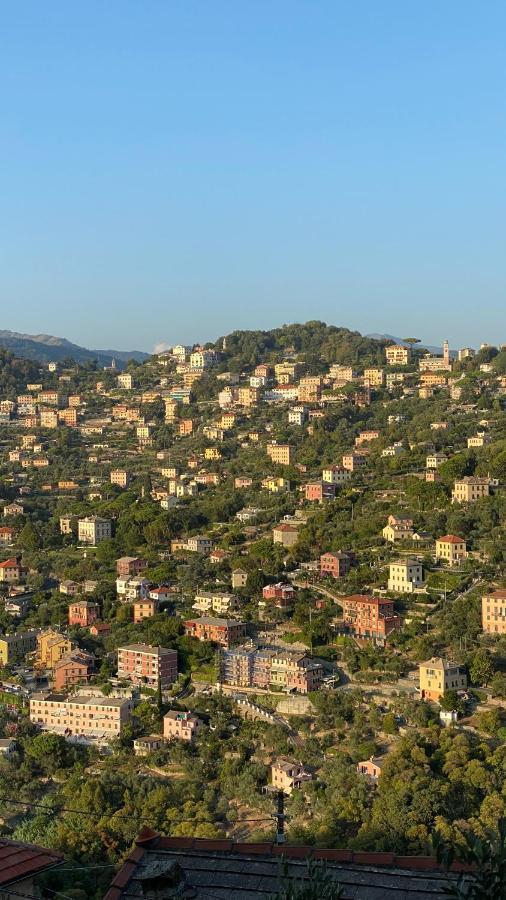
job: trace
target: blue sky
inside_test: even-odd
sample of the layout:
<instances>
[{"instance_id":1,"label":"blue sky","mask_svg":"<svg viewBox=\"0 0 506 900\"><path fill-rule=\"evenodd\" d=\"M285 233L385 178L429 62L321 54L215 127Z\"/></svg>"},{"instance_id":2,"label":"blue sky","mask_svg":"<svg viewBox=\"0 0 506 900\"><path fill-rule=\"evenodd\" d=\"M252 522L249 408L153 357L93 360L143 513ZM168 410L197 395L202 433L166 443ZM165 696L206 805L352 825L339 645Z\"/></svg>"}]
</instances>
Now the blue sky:
<instances>
[{"instance_id":1,"label":"blue sky","mask_svg":"<svg viewBox=\"0 0 506 900\"><path fill-rule=\"evenodd\" d=\"M61 334L86 346L151 349L157 344L210 339L236 328L263 328L315 318L367 332L413 333L432 343L449 336L452 346L505 341L506 247L506 64L505 60L506 6L503 2L360 0L253 0L135 0L23 2L0 5L0 328Z\"/></svg>"}]
</instances>

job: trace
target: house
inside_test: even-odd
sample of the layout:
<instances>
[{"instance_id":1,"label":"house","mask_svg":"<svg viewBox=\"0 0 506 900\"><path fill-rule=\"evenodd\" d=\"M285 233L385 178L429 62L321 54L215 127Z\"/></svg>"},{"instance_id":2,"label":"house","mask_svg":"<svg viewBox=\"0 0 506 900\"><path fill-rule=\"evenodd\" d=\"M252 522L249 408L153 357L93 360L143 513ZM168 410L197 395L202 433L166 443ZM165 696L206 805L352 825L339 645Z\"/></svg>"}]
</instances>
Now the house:
<instances>
[{"instance_id":1,"label":"house","mask_svg":"<svg viewBox=\"0 0 506 900\"><path fill-rule=\"evenodd\" d=\"M186 546L186 551L204 554L210 553L213 548L214 543L212 539L202 535L196 535L187 539Z\"/></svg>"},{"instance_id":2,"label":"house","mask_svg":"<svg viewBox=\"0 0 506 900\"><path fill-rule=\"evenodd\" d=\"M441 537L436 540L436 551L435 553L436 559L444 561L450 566L458 565L461 562L466 559L467 555L466 543L464 539L458 536L452 534L448 534Z\"/></svg>"},{"instance_id":3,"label":"house","mask_svg":"<svg viewBox=\"0 0 506 900\"><path fill-rule=\"evenodd\" d=\"M395 613L393 600L362 594L356 594L340 598L339 602L342 607L342 619L337 621L337 626L341 623L356 637L371 640L377 643L384 643L389 635L402 627L402 618Z\"/></svg>"},{"instance_id":4,"label":"house","mask_svg":"<svg viewBox=\"0 0 506 900\"><path fill-rule=\"evenodd\" d=\"M134 755L140 757L144 757L162 748L165 742L163 737L160 735L149 735L134 739L133 745L134 751Z\"/></svg>"},{"instance_id":5,"label":"house","mask_svg":"<svg viewBox=\"0 0 506 900\"><path fill-rule=\"evenodd\" d=\"M467 476L454 482L454 487L452 493L452 503L474 502L490 495L490 482L489 478L471 476Z\"/></svg>"},{"instance_id":6,"label":"house","mask_svg":"<svg viewBox=\"0 0 506 900\"><path fill-rule=\"evenodd\" d=\"M204 723L196 714L189 712L181 712L171 710L164 715L163 720L163 732L165 740L181 740L190 743L194 741L196 737L203 727Z\"/></svg>"},{"instance_id":7,"label":"house","mask_svg":"<svg viewBox=\"0 0 506 900\"><path fill-rule=\"evenodd\" d=\"M25 573L25 569L22 565L19 557L12 557L0 562L0 582L19 582Z\"/></svg>"},{"instance_id":8,"label":"house","mask_svg":"<svg viewBox=\"0 0 506 900\"><path fill-rule=\"evenodd\" d=\"M287 607L295 598L295 589L289 584L278 583L268 585L263 588L262 595L264 600L273 600L275 605L280 608Z\"/></svg>"},{"instance_id":9,"label":"house","mask_svg":"<svg viewBox=\"0 0 506 900\"><path fill-rule=\"evenodd\" d=\"M148 563L147 560L137 557L132 557L126 556L118 559L116 562L116 571L118 576L130 576L139 575L144 569L148 567Z\"/></svg>"},{"instance_id":10,"label":"house","mask_svg":"<svg viewBox=\"0 0 506 900\"><path fill-rule=\"evenodd\" d=\"M313 776L305 769L303 765L292 761L285 757L280 757L271 764L271 778L273 787L287 795L291 795L293 790L301 788L303 784L312 780Z\"/></svg>"},{"instance_id":11,"label":"house","mask_svg":"<svg viewBox=\"0 0 506 900\"><path fill-rule=\"evenodd\" d=\"M394 562L390 564L389 569L388 590L397 593L411 593L423 584L423 568L421 563L414 559L410 558L406 558Z\"/></svg>"},{"instance_id":12,"label":"house","mask_svg":"<svg viewBox=\"0 0 506 900\"><path fill-rule=\"evenodd\" d=\"M362 444L377 440L380 436L380 432L377 430L365 430L360 432L358 436L355 439L355 446L359 448Z\"/></svg>"},{"instance_id":13,"label":"house","mask_svg":"<svg viewBox=\"0 0 506 900\"><path fill-rule=\"evenodd\" d=\"M0 739L0 755L5 758L9 758L17 751L18 747L17 741L12 737L10 738L4 738Z\"/></svg>"},{"instance_id":14,"label":"house","mask_svg":"<svg viewBox=\"0 0 506 900\"><path fill-rule=\"evenodd\" d=\"M351 478L351 472L343 466L334 465L324 466L322 472L322 481L337 485L348 482Z\"/></svg>"},{"instance_id":15,"label":"house","mask_svg":"<svg viewBox=\"0 0 506 900\"><path fill-rule=\"evenodd\" d=\"M407 540L413 537L413 519L409 517L389 515L387 521L387 525L383 528L382 533L384 539L392 543L401 540Z\"/></svg>"},{"instance_id":16,"label":"house","mask_svg":"<svg viewBox=\"0 0 506 900\"><path fill-rule=\"evenodd\" d=\"M3 517L11 517L22 516L24 513L24 507L18 503L15 502L8 504L3 507Z\"/></svg>"},{"instance_id":17,"label":"house","mask_svg":"<svg viewBox=\"0 0 506 900\"><path fill-rule=\"evenodd\" d=\"M426 457L426 468L436 470L447 461L448 457L444 453L440 452L429 453Z\"/></svg>"},{"instance_id":18,"label":"house","mask_svg":"<svg viewBox=\"0 0 506 900\"><path fill-rule=\"evenodd\" d=\"M53 679L54 689L57 691L63 690L81 683L85 683L89 681L94 671L94 658L91 654L79 649L74 649L68 655L64 656L55 663L53 669Z\"/></svg>"},{"instance_id":19,"label":"house","mask_svg":"<svg viewBox=\"0 0 506 900\"><path fill-rule=\"evenodd\" d=\"M363 453L359 453L355 451L353 451L344 454L342 458L342 467L351 473L355 471L359 468L364 465L366 461L366 457Z\"/></svg>"},{"instance_id":20,"label":"house","mask_svg":"<svg viewBox=\"0 0 506 900\"><path fill-rule=\"evenodd\" d=\"M213 591L212 592L200 591L195 597L192 607L195 610L202 613L213 612L218 615L227 614L238 606L238 601L236 595Z\"/></svg>"},{"instance_id":21,"label":"house","mask_svg":"<svg viewBox=\"0 0 506 900\"><path fill-rule=\"evenodd\" d=\"M262 488L267 490L271 493L275 494L288 492L290 489L290 481L282 477L272 477L270 476L262 480L261 484Z\"/></svg>"},{"instance_id":22,"label":"house","mask_svg":"<svg viewBox=\"0 0 506 900\"><path fill-rule=\"evenodd\" d=\"M8 840L2 837L0 841L0 897L4 900L18 900L18 898L34 898L40 896L36 879L41 875L62 864L64 859L62 854L31 844Z\"/></svg>"},{"instance_id":23,"label":"house","mask_svg":"<svg viewBox=\"0 0 506 900\"><path fill-rule=\"evenodd\" d=\"M78 520L78 542L85 543L94 546L104 540L112 538L112 524L110 520L97 516L90 516Z\"/></svg>"},{"instance_id":24,"label":"house","mask_svg":"<svg viewBox=\"0 0 506 900\"><path fill-rule=\"evenodd\" d=\"M321 480L323 481L310 482L306 484L304 489L305 493L305 500L309 502L315 502L322 503L326 500L331 500L335 498L335 494L336 488L334 483L329 482Z\"/></svg>"},{"instance_id":25,"label":"house","mask_svg":"<svg viewBox=\"0 0 506 900\"><path fill-rule=\"evenodd\" d=\"M202 617L185 621L185 631L187 635L195 638L200 641L208 641L216 643L226 648L236 643L246 636L246 625L239 621L228 619L204 616Z\"/></svg>"},{"instance_id":26,"label":"house","mask_svg":"<svg viewBox=\"0 0 506 900\"><path fill-rule=\"evenodd\" d=\"M128 645L118 648L118 678L128 680L137 685L143 685L153 688L160 686L163 691L177 680L177 651L175 650L139 643Z\"/></svg>"},{"instance_id":27,"label":"house","mask_svg":"<svg viewBox=\"0 0 506 900\"><path fill-rule=\"evenodd\" d=\"M87 628L99 618L100 609L97 603L90 601L83 600L70 603L68 611L68 622L69 626L79 626L83 628Z\"/></svg>"},{"instance_id":28,"label":"house","mask_svg":"<svg viewBox=\"0 0 506 900\"><path fill-rule=\"evenodd\" d=\"M232 588L236 589L240 589L246 587L248 578L248 574L244 569L237 568L232 571L231 576L231 580Z\"/></svg>"},{"instance_id":29,"label":"house","mask_svg":"<svg viewBox=\"0 0 506 900\"><path fill-rule=\"evenodd\" d=\"M341 885L346 885L344 896L360 900L382 900L386 897L396 900L442 900L448 887L457 887L457 879L461 873L445 873L434 858L395 855L391 853L348 851L299 845L295 848L288 847L286 853L273 843L254 844L183 837L163 837L147 828L140 833L131 852L115 876L103 900L128 900L133 897L146 896L146 885L152 883L153 872L157 873L157 892L180 897L192 894L195 900L229 900L251 900L255 897L275 897L280 892L280 855L283 855L283 880L317 896L310 880L310 864L325 867L325 876L329 882L328 895L337 896ZM194 876L198 872L198 885Z\"/></svg>"},{"instance_id":30,"label":"house","mask_svg":"<svg viewBox=\"0 0 506 900\"><path fill-rule=\"evenodd\" d=\"M79 591L80 587L78 583L71 580L65 580L60 582L59 589L59 593L69 596L75 596Z\"/></svg>"},{"instance_id":31,"label":"house","mask_svg":"<svg viewBox=\"0 0 506 900\"><path fill-rule=\"evenodd\" d=\"M467 676L462 672L457 664L447 661L440 657L433 657L433 658L419 665L419 687L421 698L433 701L438 701L447 690L465 690L467 686Z\"/></svg>"},{"instance_id":32,"label":"house","mask_svg":"<svg viewBox=\"0 0 506 900\"><path fill-rule=\"evenodd\" d=\"M158 601L149 597L149 596L142 599L136 600L133 605L133 620L134 624L141 624L145 619L153 617L158 613Z\"/></svg>"},{"instance_id":33,"label":"house","mask_svg":"<svg viewBox=\"0 0 506 900\"><path fill-rule=\"evenodd\" d=\"M383 763L382 759L371 757L367 760L363 761L357 763L356 770L358 774L364 775L373 780L377 781L382 772Z\"/></svg>"},{"instance_id":34,"label":"house","mask_svg":"<svg viewBox=\"0 0 506 900\"><path fill-rule=\"evenodd\" d=\"M502 589L490 592L482 596L482 628L485 634L499 635L506 634L506 590Z\"/></svg>"},{"instance_id":35,"label":"house","mask_svg":"<svg viewBox=\"0 0 506 900\"><path fill-rule=\"evenodd\" d=\"M209 555L209 562L213 564L221 564L227 557L227 553L223 550L217 549L212 551Z\"/></svg>"},{"instance_id":36,"label":"house","mask_svg":"<svg viewBox=\"0 0 506 900\"><path fill-rule=\"evenodd\" d=\"M339 551L337 552L328 552L321 555L319 563L321 577L329 576L336 578L345 577L349 572L351 564L351 558L345 553Z\"/></svg>"},{"instance_id":37,"label":"house","mask_svg":"<svg viewBox=\"0 0 506 900\"><path fill-rule=\"evenodd\" d=\"M272 531L273 542L282 544L283 547L288 548L295 546L298 539L298 529L291 525L283 523L274 527Z\"/></svg>"},{"instance_id":38,"label":"house","mask_svg":"<svg viewBox=\"0 0 506 900\"><path fill-rule=\"evenodd\" d=\"M2 526L0 529L0 547L6 547L12 544L15 532L13 528L8 526Z\"/></svg>"}]
</instances>

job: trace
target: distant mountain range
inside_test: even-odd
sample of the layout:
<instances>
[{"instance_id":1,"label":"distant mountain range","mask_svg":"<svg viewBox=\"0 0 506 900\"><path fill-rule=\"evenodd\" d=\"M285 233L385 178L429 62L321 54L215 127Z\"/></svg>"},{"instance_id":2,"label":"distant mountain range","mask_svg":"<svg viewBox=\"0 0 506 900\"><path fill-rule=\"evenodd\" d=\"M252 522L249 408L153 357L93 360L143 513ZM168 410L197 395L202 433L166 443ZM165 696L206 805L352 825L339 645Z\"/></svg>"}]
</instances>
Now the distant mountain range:
<instances>
[{"instance_id":1,"label":"distant mountain range","mask_svg":"<svg viewBox=\"0 0 506 900\"><path fill-rule=\"evenodd\" d=\"M43 334L33 335L0 329L0 346L9 350L17 356L43 363L59 362L69 357L79 363L96 360L99 365L106 366L110 365L114 357L120 368L131 359L142 362L148 358L149 354L139 351L97 350L90 350L75 344L64 338Z\"/></svg>"}]
</instances>

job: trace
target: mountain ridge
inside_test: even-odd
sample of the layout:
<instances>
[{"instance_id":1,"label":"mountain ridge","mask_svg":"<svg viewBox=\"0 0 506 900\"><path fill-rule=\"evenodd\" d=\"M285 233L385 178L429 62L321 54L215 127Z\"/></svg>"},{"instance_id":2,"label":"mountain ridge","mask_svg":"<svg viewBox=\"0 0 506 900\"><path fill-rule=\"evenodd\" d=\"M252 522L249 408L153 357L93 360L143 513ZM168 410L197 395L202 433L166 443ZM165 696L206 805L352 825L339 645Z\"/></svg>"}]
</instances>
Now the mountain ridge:
<instances>
[{"instance_id":1,"label":"mountain ridge","mask_svg":"<svg viewBox=\"0 0 506 900\"><path fill-rule=\"evenodd\" d=\"M69 357L79 363L89 362L95 360L102 365L110 365L113 358L118 362L124 364L132 359L138 362L142 362L149 358L150 354L140 351L101 350L89 349L76 344L64 338L42 333L33 335L0 328L0 347L4 347L19 356L42 363L57 362Z\"/></svg>"}]
</instances>

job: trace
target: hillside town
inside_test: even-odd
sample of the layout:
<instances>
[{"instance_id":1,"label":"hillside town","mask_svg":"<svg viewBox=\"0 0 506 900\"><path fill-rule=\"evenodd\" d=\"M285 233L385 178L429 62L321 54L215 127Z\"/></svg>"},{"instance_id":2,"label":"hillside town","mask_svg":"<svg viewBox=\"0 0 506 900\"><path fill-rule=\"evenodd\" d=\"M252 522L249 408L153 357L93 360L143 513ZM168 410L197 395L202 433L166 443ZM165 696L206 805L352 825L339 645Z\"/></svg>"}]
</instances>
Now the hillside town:
<instances>
[{"instance_id":1,"label":"hillside town","mask_svg":"<svg viewBox=\"0 0 506 900\"><path fill-rule=\"evenodd\" d=\"M434 833L453 846L482 835L505 814L504 769L506 757L506 346L451 347L451 336L429 353L418 339L380 340L316 321L265 331L237 331L206 344L176 345L142 362L34 362L0 349L0 798L3 835L104 867L117 865L143 827L177 838L273 842L283 833L292 844L412 856L432 855ZM105 869L91 887L83 873L82 895L101 897L113 869Z\"/></svg>"}]
</instances>

